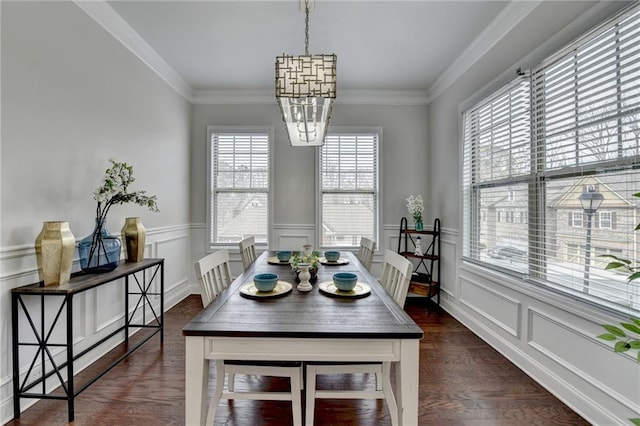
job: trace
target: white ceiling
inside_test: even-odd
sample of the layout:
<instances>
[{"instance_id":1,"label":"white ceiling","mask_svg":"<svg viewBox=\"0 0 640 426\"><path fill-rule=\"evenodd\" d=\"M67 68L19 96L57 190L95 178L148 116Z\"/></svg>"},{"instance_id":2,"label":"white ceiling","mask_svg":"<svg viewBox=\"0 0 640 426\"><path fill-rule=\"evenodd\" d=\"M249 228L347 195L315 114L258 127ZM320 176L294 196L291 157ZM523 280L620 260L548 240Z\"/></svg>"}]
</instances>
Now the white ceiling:
<instances>
[{"instance_id":1,"label":"white ceiling","mask_svg":"<svg viewBox=\"0 0 640 426\"><path fill-rule=\"evenodd\" d=\"M336 53L338 58L338 97L346 91L376 92L387 91L429 93L460 64L473 62L474 50L486 50L540 3L540 1L514 1L348 0L316 0L310 16L309 53ZM204 93L250 91L263 91L273 97L275 57L284 53L295 55L304 53L304 15L298 0L279 0L139 1L120 0L100 3L76 1L78 5L114 34L120 31L122 43L137 45L138 54L167 80L193 100Z\"/></svg>"}]
</instances>

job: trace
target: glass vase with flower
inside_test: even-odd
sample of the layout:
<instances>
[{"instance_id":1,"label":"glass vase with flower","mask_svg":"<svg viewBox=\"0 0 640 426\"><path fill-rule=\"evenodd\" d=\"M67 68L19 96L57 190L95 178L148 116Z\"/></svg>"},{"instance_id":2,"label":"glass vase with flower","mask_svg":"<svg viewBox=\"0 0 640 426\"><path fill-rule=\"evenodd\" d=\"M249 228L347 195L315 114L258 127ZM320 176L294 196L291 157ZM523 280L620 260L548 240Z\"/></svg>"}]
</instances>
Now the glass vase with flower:
<instances>
[{"instance_id":1,"label":"glass vase with flower","mask_svg":"<svg viewBox=\"0 0 640 426\"><path fill-rule=\"evenodd\" d=\"M422 213L423 215L424 206L423 199L421 195L416 196L410 195L407 199L407 207L408 211L412 216L414 221L414 225L415 230L420 231L424 230L423 219Z\"/></svg>"},{"instance_id":2,"label":"glass vase with flower","mask_svg":"<svg viewBox=\"0 0 640 426\"><path fill-rule=\"evenodd\" d=\"M111 271L119 265L122 242L118 236L110 234L106 226L108 213L112 205L132 203L147 207L151 211L158 212L157 196L148 196L145 191L139 191L129 192L129 186L134 182L133 167L126 163L110 159L112 166L105 171L103 184L94 191L94 198L97 202L94 232L81 240L78 246L81 269L87 273L99 273Z\"/></svg>"}]
</instances>

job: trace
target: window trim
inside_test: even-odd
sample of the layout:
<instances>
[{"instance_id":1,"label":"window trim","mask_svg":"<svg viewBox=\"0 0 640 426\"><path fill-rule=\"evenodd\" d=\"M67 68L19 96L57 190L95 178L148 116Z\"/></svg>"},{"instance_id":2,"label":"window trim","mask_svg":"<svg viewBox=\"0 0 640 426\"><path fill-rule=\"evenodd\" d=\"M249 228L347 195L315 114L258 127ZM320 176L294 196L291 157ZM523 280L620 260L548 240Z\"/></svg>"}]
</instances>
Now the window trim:
<instances>
[{"instance_id":1,"label":"window trim","mask_svg":"<svg viewBox=\"0 0 640 426\"><path fill-rule=\"evenodd\" d=\"M382 153L383 130L382 126L330 126L326 135L339 134L377 134L376 153L375 151L377 165L376 182L377 193L374 223L374 240L379 246L382 224L382 214L383 198L381 182L383 182L382 177ZM315 199L316 203L315 216L315 239L320 250L327 248L321 245L322 239L322 198L320 153L321 147L315 149ZM359 246L331 246L332 249L353 249Z\"/></svg>"},{"instance_id":2,"label":"window trim","mask_svg":"<svg viewBox=\"0 0 640 426\"><path fill-rule=\"evenodd\" d=\"M212 147L211 138L214 133L267 133L269 149L268 157L269 165L269 186L267 194L268 209L267 230L267 243L256 243L256 246L265 249L269 247L269 242L273 242L273 223L274 201L273 195L274 175L274 126L270 125L260 126L229 126L207 125L205 142L207 151L206 160L206 172L207 190L205 198L206 208L206 216L205 221L206 225L205 252L209 253L222 248L230 249L234 250L238 248L238 243L216 243L212 241L213 229L213 224L211 220L212 214L212 200L213 196L212 177Z\"/></svg>"},{"instance_id":3,"label":"window trim","mask_svg":"<svg viewBox=\"0 0 640 426\"><path fill-rule=\"evenodd\" d=\"M468 212L463 209L460 215L459 222L461 233L459 240L463 252L459 259L462 265L467 264L474 268L479 268L509 279L515 278L518 282L527 282L533 284L542 291L541 295L556 294L613 313L630 313L637 316L638 310L631 310L620 304L609 304L587 298L575 299L574 295L561 286L551 281L542 281L537 277L530 274L521 274L511 270L488 264L465 254L464 249L470 246L471 234L473 230L470 226L473 219L473 211ZM458 139L460 180L459 205L463 206L469 196L470 188L464 183L465 177L465 113L479 104L492 97L514 81L506 70L500 77L495 79L492 84L487 86L459 104L458 109ZM635 13L639 10L637 3L616 11L559 51L545 57L537 64L530 67L530 72L535 74L541 65L567 54L580 46L594 34L606 29ZM630 160L618 159L611 161L605 161L595 165L582 165L580 176L596 176L601 168L626 170L637 169L638 165ZM544 185L543 179L534 179L530 187L529 198L535 201L535 206L544 205L544 194L541 189ZM548 178L559 179L578 175L563 169L555 171L545 171ZM535 129L536 117L532 110L532 133ZM543 234L533 234L529 238L545 238ZM532 135L532 145L537 142L537 136ZM530 255L530 264L536 262L535 257ZM501 84L498 82L506 80L509 82ZM523 288L518 285L519 290Z\"/></svg>"}]
</instances>

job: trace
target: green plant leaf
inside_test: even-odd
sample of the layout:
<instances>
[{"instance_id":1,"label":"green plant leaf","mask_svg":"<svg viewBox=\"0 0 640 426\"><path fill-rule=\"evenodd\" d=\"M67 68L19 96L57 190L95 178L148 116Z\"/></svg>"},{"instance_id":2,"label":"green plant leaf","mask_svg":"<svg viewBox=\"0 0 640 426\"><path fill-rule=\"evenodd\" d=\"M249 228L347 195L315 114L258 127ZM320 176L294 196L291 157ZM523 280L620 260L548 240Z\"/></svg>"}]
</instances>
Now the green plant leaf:
<instances>
[{"instance_id":1,"label":"green plant leaf","mask_svg":"<svg viewBox=\"0 0 640 426\"><path fill-rule=\"evenodd\" d=\"M608 341L613 341L617 340L617 337L612 334L607 333L605 334L598 335L597 338Z\"/></svg>"},{"instance_id":2,"label":"green plant leaf","mask_svg":"<svg viewBox=\"0 0 640 426\"><path fill-rule=\"evenodd\" d=\"M626 335L624 331L618 327L614 325L605 324L603 327L612 334L618 337L626 337Z\"/></svg>"},{"instance_id":3,"label":"green plant leaf","mask_svg":"<svg viewBox=\"0 0 640 426\"><path fill-rule=\"evenodd\" d=\"M634 425L639 426L640 426L640 418L631 418L633 419L629 419Z\"/></svg>"},{"instance_id":4,"label":"green plant leaf","mask_svg":"<svg viewBox=\"0 0 640 426\"><path fill-rule=\"evenodd\" d=\"M630 350L630 345L626 342L622 341L618 341L614 346L614 351L617 352L625 352L629 350Z\"/></svg>"},{"instance_id":5,"label":"green plant leaf","mask_svg":"<svg viewBox=\"0 0 640 426\"><path fill-rule=\"evenodd\" d=\"M640 270L639 272L635 272L631 275L629 276L628 281L632 281L636 279L640 278Z\"/></svg>"},{"instance_id":6,"label":"green plant leaf","mask_svg":"<svg viewBox=\"0 0 640 426\"><path fill-rule=\"evenodd\" d=\"M634 333L639 334L640 334L640 327L635 324L631 323L621 323L622 326L626 329Z\"/></svg>"},{"instance_id":7,"label":"green plant leaf","mask_svg":"<svg viewBox=\"0 0 640 426\"><path fill-rule=\"evenodd\" d=\"M617 269L622 267L626 267L627 265L623 263L619 262L610 262L606 265L605 269L609 270L610 269Z\"/></svg>"},{"instance_id":8,"label":"green plant leaf","mask_svg":"<svg viewBox=\"0 0 640 426\"><path fill-rule=\"evenodd\" d=\"M616 260L620 262L624 263L628 265L632 263L631 260L629 260L625 258L619 257L615 255L611 254L600 254L602 255L598 255L598 257L615 259Z\"/></svg>"},{"instance_id":9,"label":"green plant leaf","mask_svg":"<svg viewBox=\"0 0 640 426\"><path fill-rule=\"evenodd\" d=\"M640 326L640 319L632 317L631 319L633 322L634 323L639 326Z\"/></svg>"},{"instance_id":10,"label":"green plant leaf","mask_svg":"<svg viewBox=\"0 0 640 426\"><path fill-rule=\"evenodd\" d=\"M640 349L640 341L638 340L633 340L628 342L630 346L631 349L638 350Z\"/></svg>"}]
</instances>

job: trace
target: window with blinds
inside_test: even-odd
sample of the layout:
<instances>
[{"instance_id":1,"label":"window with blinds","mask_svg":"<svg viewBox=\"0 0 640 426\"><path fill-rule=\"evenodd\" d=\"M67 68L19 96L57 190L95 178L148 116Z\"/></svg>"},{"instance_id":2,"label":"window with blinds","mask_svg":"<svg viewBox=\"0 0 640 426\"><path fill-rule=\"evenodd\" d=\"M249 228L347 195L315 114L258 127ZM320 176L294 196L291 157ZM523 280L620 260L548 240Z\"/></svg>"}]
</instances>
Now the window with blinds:
<instances>
[{"instance_id":1,"label":"window with blinds","mask_svg":"<svg viewBox=\"0 0 640 426\"><path fill-rule=\"evenodd\" d=\"M469 260L516 274L531 282L627 313L640 313L640 280L628 282L628 274L605 268L612 255L639 262L640 233L633 231L640 220L639 214L640 198L633 195L640 191L640 7L636 5L531 69L530 76L522 76L463 113L464 145L463 176L464 256ZM588 199L602 200L595 210L588 205ZM527 221L518 220L524 210Z\"/></svg>"},{"instance_id":2,"label":"window with blinds","mask_svg":"<svg viewBox=\"0 0 640 426\"><path fill-rule=\"evenodd\" d=\"M209 128L209 134L211 171L210 180L210 244L236 243L249 236L254 236L257 243L266 243L268 239L269 201L270 177L269 130L257 130L221 131L215 128Z\"/></svg>"},{"instance_id":3,"label":"window with blinds","mask_svg":"<svg viewBox=\"0 0 640 426\"><path fill-rule=\"evenodd\" d=\"M325 138L325 142L320 151L320 201L321 245L325 247L359 247L361 236L377 241L378 181L378 133L363 132L361 133L329 133Z\"/></svg>"}]
</instances>

